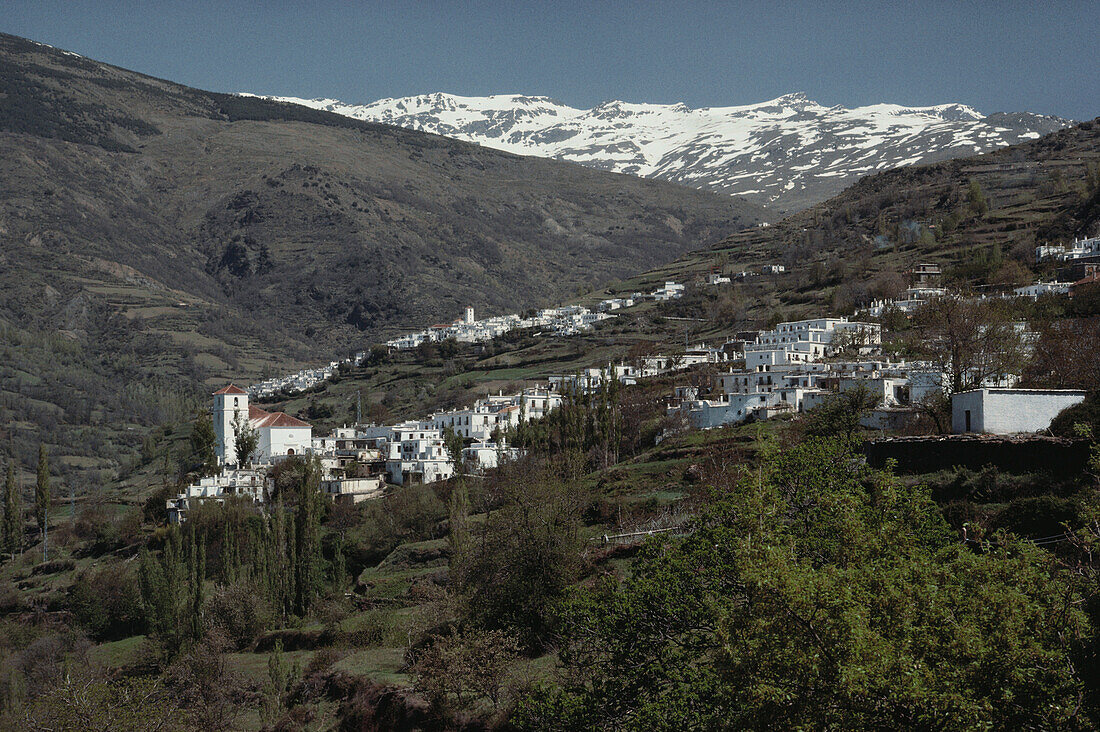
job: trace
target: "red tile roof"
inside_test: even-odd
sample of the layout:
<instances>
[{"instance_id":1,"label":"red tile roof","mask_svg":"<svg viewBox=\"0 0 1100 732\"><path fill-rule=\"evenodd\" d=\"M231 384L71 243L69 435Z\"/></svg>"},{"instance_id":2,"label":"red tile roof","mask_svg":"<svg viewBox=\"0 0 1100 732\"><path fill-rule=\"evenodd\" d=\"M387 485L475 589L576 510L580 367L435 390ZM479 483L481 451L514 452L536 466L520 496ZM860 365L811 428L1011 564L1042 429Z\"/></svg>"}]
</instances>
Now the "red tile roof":
<instances>
[{"instance_id":1,"label":"red tile roof","mask_svg":"<svg viewBox=\"0 0 1100 732\"><path fill-rule=\"evenodd\" d=\"M295 418L282 412L272 413L261 422L257 427L294 427L311 428L311 424Z\"/></svg>"},{"instance_id":2,"label":"red tile roof","mask_svg":"<svg viewBox=\"0 0 1100 732\"><path fill-rule=\"evenodd\" d=\"M1071 290L1081 286L1100 282L1100 272L1093 272L1085 277L1075 282L1071 286Z\"/></svg>"},{"instance_id":3,"label":"red tile roof","mask_svg":"<svg viewBox=\"0 0 1100 732\"><path fill-rule=\"evenodd\" d=\"M311 428L310 424L290 416L282 412L268 412L252 405L249 405L249 420L252 427L258 429L268 427L300 427Z\"/></svg>"},{"instance_id":4,"label":"red tile roof","mask_svg":"<svg viewBox=\"0 0 1100 732\"><path fill-rule=\"evenodd\" d=\"M237 395L247 395L246 391L232 384L230 384L215 392L214 395L232 394Z\"/></svg>"}]
</instances>

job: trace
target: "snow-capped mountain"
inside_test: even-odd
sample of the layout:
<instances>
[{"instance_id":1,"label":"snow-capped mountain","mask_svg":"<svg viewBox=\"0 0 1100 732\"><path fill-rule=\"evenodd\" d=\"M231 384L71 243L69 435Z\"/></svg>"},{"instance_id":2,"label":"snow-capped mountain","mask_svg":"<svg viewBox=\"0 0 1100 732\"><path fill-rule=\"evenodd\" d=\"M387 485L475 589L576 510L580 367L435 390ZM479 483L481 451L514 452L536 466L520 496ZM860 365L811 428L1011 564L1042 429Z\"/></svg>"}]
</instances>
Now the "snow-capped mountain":
<instances>
[{"instance_id":1,"label":"snow-capped mountain","mask_svg":"<svg viewBox=\"0 0 1100 732\"><path fill-rule=\"evenodd\" d=\"M519 154L558 158L601 169L677 182L685 185L739 195L782 211L800 209L837 193L860 176L889 168L973 154L1038 137L1070 123L1060 118L1023 113L984 115L963 104L912 107L884 104L854 108L826 107L796 93L754 105L692 109L682 104L668 105L608 102L590 109L577 109L547 97L514 95L467 97L436 93L355 105L329 99L271 97L349 116L452 137Z\"/></svg>"}]
</instances>

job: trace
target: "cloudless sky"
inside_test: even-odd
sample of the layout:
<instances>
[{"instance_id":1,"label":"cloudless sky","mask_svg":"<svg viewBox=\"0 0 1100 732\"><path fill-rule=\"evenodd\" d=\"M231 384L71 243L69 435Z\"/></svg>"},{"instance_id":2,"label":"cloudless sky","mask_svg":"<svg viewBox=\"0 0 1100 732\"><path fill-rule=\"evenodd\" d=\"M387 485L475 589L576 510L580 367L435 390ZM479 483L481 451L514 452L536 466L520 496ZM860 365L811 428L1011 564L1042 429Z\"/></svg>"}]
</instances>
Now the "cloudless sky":
<instances>
[{"instance_id":1,"label":"cloudless sky","mask_svg":"<svg viewBox=\"0 0 1100 732\"><path fill-rule=\"evenodd\" d=\"M0 0L0 30L54 45L102 61L209 90L333 98L353 103L439 91L465 95L520 93L551 96L575 107L589 107L610 99L663 103L683 102L692 107L749 104L800 90L822 104L852 106L882 102L919 105L962 101L984 112L1031 111L1084 120L1100 115L1100 2L1016 2L1012 0L941 2L886 0L879 2L649 2L416 2L308 2L136 0Z\"/></svg>"}]
</instances>

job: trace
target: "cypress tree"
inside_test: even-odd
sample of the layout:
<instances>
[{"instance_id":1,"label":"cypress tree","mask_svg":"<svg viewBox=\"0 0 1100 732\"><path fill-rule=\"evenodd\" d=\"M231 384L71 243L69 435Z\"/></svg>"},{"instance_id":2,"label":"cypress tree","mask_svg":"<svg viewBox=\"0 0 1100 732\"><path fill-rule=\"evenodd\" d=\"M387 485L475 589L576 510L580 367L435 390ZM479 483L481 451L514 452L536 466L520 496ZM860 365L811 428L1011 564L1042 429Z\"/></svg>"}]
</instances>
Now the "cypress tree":
<instances>
[{"instance_id":1,"label":"cypress tree","mask_svg":"<svg viewBox=\"0 0 1100 732\"><path fill-rule=\"evenodd\" d=\"M449 509L449 528L448 541L450 545L451 553L449 571L449 578L453 588L460 589L465 585L465 574L469 559L472 544L469 525L469 504L468 493L464 479L460 479L455 485L451 495Z\"/></svg>"},{"instance_id":2,"label":"cypress tree","mask_svg":"<svg viewBox=\"0 0 1100 732\"><path fill-rule=\"evenodd\" d=\"M187 568L184 561L180 530L174 526L170 532L159 560L143 548L140 558L140 570L139 577L141 597L149 633L159 640L164 651L169 658L174 656L180 649L182 642L182 613L186 598Z\"/></svg>"},{"instance_id":3,"label":"cypress tree","mask_svg":"<svg viewBox=\"0 0 1100 732\"><path fill-rule=\"evenodd\" d=\"M295 595L298 575L296 522L291 520L284 520L284 543L280 550L279 556L281 565L280 580L280 592L285 615L293 614L295 607Z\"/></svg>"}]
</instances>

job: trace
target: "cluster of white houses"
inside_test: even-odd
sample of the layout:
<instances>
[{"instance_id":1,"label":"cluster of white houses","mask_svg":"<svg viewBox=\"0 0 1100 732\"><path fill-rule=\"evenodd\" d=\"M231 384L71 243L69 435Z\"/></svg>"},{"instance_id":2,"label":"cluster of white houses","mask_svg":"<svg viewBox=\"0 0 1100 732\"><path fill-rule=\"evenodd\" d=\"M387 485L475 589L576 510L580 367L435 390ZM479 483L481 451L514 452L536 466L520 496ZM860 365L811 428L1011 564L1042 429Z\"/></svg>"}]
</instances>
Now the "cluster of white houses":
<instances>
[{"instance_id":1,"label":"cluster of white houses","mask_svg":"<svg viewBox=\"0 0 1100 732\"><path fill-rule=\"evenodd\" d=\"M850 321L845 318L820 318L778 324L774 330L758 333L744 344L744 367L710 375L708 384L678 387L667 411L699 429L812 410L833 394L860 387L876 398L877 406L864 420L864 426L887 429L902 425L913 413L912 407L944 389L948 376L930 363L880 360L881 326L875 323ZM1084 399L1085 391L1017 389L1018 376L1005 374L984 378L979 388L952 394L953 432L986 432L1000 434L1043 431L1061 410Z\"/></svg>"},{"instance_id":2,"label":"cluster of white houses","mask_svg":"<svg viewBox=\"0 0 1100 732\"><path fill-rule=\"evenodd\" d=\"M335 360L322 367L300 370L292 374L271 378L251 385L246 389L249 395L260 398L269 398L280 393L292 393L304 391L332 377L342 365L359 366L366 357L366 352L357 352L354 356L339 360Z\"/></svg>"},{"instance_id":3,"label":"cluster of white houses","mask_svg":"<svg viewBox=\"0 0 1100 732\"><path fill-rule=\"evenodd\" d=\"M249 403L249 392L231 384L214 393L212 408L216 456L221 470L218 475L203 478L166 502L169 518L174 522L184 522L188 510L204 500L222 501L229 496L243 496L262 504L269 470L287 457L298 455L318 456L322 469L321 490L338 502L355 502L381 496L387 486L440 481L452 477L456 470L482 471L518 457L520 451L508 445L504 435L520 423L543 418L561 405L564 395L575 389L594 389L612 377L626 384L700 363L725 360L721 349L700 346L676 357L656 355L641 359L639 365L615 364L566 375L551 375L546 384L527 387L515 394L488 395L467 408L437 412L422 420L412 420L390 425L355 425L338 428L329 436L314 436L312 425L282 412L268 412ZM245 461L238 459L236 439L244 424L256 434L256 449ZM449 429L464 441L460 462L450 454L444 435Z\"/></svg>"},{"instance_id":4,"label":"cluster of white houses","mask_svg":"<svg viewBox=\"0 0 1100 732\"><path fill-rule=\"evenodd\" d=\"M438 324L417 332L406 334L387 341L384 345L395 350L413 349L424 343L440 342L451 339L460 343L472 343L489 341L514 329L539 328L553 336L571 336L591 330L596 323L615 317L610 311L631 307L647 299L661 302L681 298L684 291L684 285L669 280L647 295L638 291L629 297L602 300L593 311L585 306L571 305L543 309L526 319L515 313L476 320L473 306L467 306L462 316L451 323ZM366 356L366 352L358 352L354 356L319 367L301 370L292 374L267 379L246 387L250 396L261 398L270 398L280 394L291 394L304 391L332 377L342 365L360 365ZM715 284L728 283L730 278L720 278Z\"/></svg>"},{"instance_id":5,"label":"cluster of white houses","mask_svg":"<svg viewBox=\"0 0 1100 732\"><path fill-rule=\"evenodd\" d=\"M415 348L426 342L439 342L450 339L463 343L486 342L515 329L541 328L553 335L562 336L574 335L591 329L595 323L614 317L604 310L594 312L584 306L568 305L562 307L542 309L530 317L524 318L516 314L497 316L480 320L475 319L473 307L466 307L463 317L451 323L434 325L424 330L404 335L387 341L385 345L396 350Z\"/></svg>"},{"instance_id":6,"label":"cluster of white houses","mask_svg":"<svg viewBox=\"0 0 1100 732\"><path fill-rule=\"evenodd\" d=\"M1095 257L1100 258L1100 236L1079 240L1075 239L1073 243L1068 245L1043 245L1036 247L1035 252L1036 261L1050 260L1064 262Z\"/></svg>"},{"instance_id":7,"label":"cluster of white houses","mask_svg":"<svg viewBox=\"0 0 1100 732\"><path fill-rule=\"evenodd\" d=\"M488 395L468 408L434 413L426 419L387 425L342 426L327 436L314 436L311 425L282 412L268 412L248 403L250 395L270 393L254 387L249 391L230 385L214 393L212 411L219 475L201 479L167 503L170 520L180 523L197 502L237 495L263 503L270 467L292 455L318 456L323 470L321 490L339 502L353 502L381 496L386 486L447 480L458 470L479 471L518 457L518 450L509 446L503 435L525 421L540 419L559 407L567 393L594 389L612 379L625 384L701 364L725 365L732 354L744 363L716 373L712 370L696 385L677 387L667 412L700 429L814 409L831 395L861 386L875 396L879 405L864 422L869 427L892 428L913 415L913 406L945 388L947 376L931 364L881 359L882 330L878 323L826 317L781 323L769 331L744 333L720 347L700 345L675 356L655 355L624 363L548 377L547 382L509 395ZM1014 374L985 378L979 388L951 395L954 432L1033 432L1047 428L1056 413L1086 397L1082 391L1017 389ZM574 306L543 311L532 320L510 315L476 322L470 307L459 322L389 342L390 347L412 347L426 340L491 338L512 327L557 323L563 331L586 326L635 298L601 302L601 313ZM940 271L935 265L917 265L906 300L916 306L943 292L935 285ZM235 436L245 422L257 436L257 449L245 460L237 460ZM669 281L648 297L660 300L681 297L683 286ZM464 440L460 461L451 456L444 436L449 429ZM1040 288L1017 294L1035 297L1049 290ZM707 284L724 284L717 274Z\"/></svg>"},{"instance_id":8,"label":"cluster of white houses","mask_svg":"<svg viewBox=\"0 0 1100 732\"><path fill-rule=\"evenodd\" d=\"M647 295L638 291L628 297L605 299L595 307L595 311L581 305L566 305L554 308L545 308L529 317L511 314L476 320L473 307L466 307L463 316L452 323L434 325L424 330L399 336L386 342L387 347L399 350L415 348L426 342L438 342L450 339L460 342L468 343L488 341L514 329L538 328L556 336L570 336L590 330L596 323L614 317L610 311L631 307L647 299L662 302L683 297L684 285L668 281Z\"/></svg>"},{"instance_id":9,"label":"cluster of white houses","mask_svg":"<svg viewBox=\"0 0 1100 732\"><path fill-rule=\"evenodd\" d=\"M892 365L873 360L838 362L825 362L845 348L856 354L873 355L881 343L881 328L878 324L850 321L846 318L819 318L778 324L775 329L750 335L744 343L744 366L711 376L709 384L679 387L668 410L696 428L706 428L768 417L785 412L802 412L817 406L827 396L857 381L881 394L885 406L910 400L908 381Z\"/></svg>"}]
</instances>

